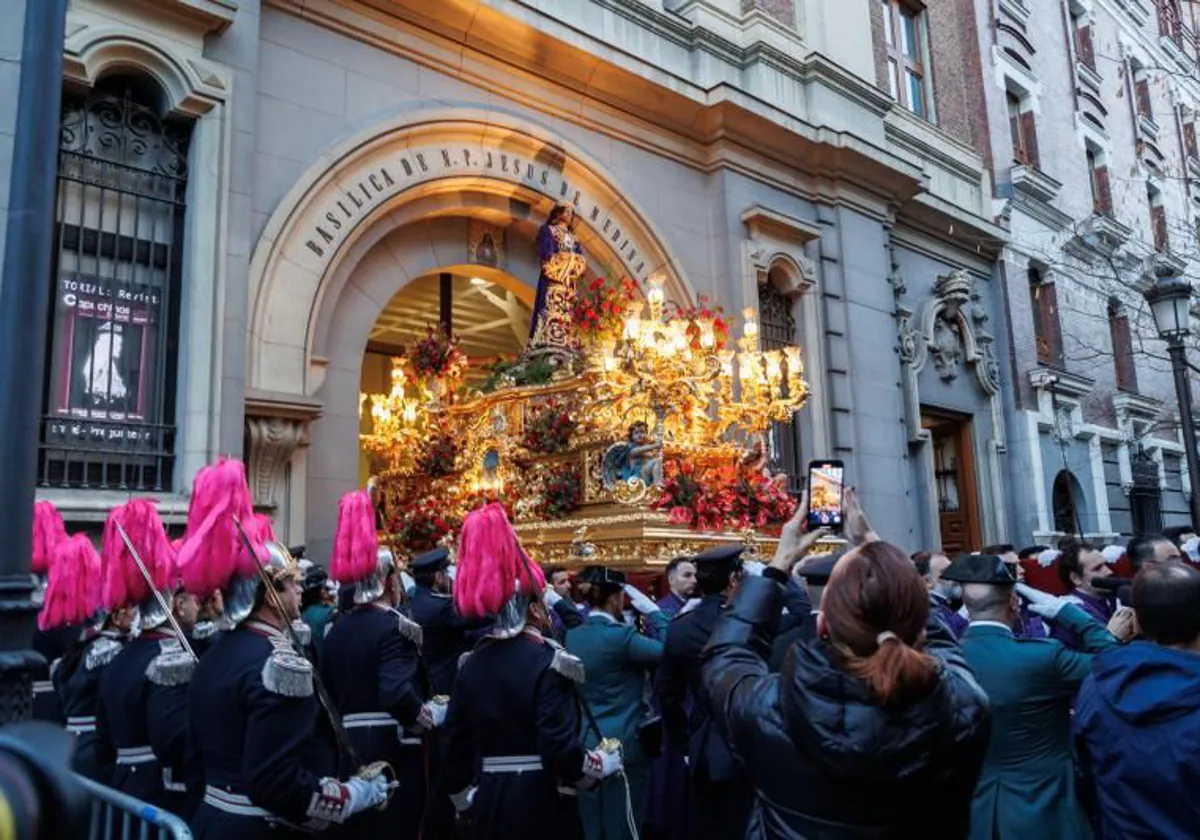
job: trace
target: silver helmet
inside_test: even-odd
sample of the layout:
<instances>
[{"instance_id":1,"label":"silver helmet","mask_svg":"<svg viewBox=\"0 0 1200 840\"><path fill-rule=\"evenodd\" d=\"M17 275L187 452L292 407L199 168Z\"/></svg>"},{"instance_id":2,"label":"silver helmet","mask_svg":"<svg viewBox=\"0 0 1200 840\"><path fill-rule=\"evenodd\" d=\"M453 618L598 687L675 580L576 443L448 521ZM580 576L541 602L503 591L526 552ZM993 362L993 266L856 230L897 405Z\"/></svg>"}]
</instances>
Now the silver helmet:
<instances>
[{"instance_id":1,"label":"silver helmet","mask_svg":"<svg viewBox=\"0 0 1200 840\"><path fill-rule=\"evenodd\" d=\"M224 610L222 625L226 629L234 627L246 619L253 610L259 588L263 585L262 576L257 572L250 578L235 577L223 590ZM260 556L256 562L260 564L264 575L276 584L288 579L300 577L299 566L286 547L277 541L270 541L265 544L267 550L266 557Z\"/></svg>"},{"instance_id":2,"label":"silver helmet","mask_svg":"<svg viewBox=\"0 0 1200 840\"><path fill-rule=\"evenodd\" d=\"M395 559L391 548L385 545L380 545L378 549L376 566L374 572L362 579L355 582L353 599L356 604L364 604L371 603L379 599L384 593L386 578L396 570Z\"/></svg>"}]
</instances>

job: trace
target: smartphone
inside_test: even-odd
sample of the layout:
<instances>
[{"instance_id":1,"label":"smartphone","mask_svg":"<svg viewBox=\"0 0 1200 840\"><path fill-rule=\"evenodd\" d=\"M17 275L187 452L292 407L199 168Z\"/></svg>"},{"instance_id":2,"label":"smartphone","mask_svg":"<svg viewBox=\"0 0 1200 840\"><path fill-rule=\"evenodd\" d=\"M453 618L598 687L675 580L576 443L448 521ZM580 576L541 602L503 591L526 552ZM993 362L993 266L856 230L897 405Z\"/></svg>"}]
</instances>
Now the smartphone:
<instances>
[{"instance_id":1,"label":"smartphone","mask_svg":"<svg viewBox=\"0 0 1200 840\"><path fill-rule=\"evenodd\" d=\"M816 460L809 463L807 478L808 498L807 525L810 530L823 527L841 533L844 522L844 463L839 460Z\"/></svg>"}]
</instances>

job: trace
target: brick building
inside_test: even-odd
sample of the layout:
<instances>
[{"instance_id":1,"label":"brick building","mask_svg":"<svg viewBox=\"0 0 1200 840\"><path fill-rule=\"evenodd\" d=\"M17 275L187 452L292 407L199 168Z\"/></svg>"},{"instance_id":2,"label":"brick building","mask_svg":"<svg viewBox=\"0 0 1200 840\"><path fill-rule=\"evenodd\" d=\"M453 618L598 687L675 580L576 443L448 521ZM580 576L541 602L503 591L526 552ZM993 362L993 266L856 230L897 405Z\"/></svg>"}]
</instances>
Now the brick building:
<instances>
[{"instance_id":1,"label":"brick building","mask_svg":"<svg viewBox=\"0 0 1200 840\"><path fill-rule=\"evenodd\" d=\"M1200 80L1194 19L1182 17L1176 0L980 0L975 5L988 131L985 153L994 171L997 217L1010 233L1002 267L1011 343L1012 394L1008 404L1014 533L1022 539L1052 542L1066 533L1082 532L1101 542L1185 522L1192 479L1186 472L1169 363L1141 293L1157 276L1172 272L1195 278L1200 191L1195 122L1200 101Z\"/></svg>"}]
</instances>

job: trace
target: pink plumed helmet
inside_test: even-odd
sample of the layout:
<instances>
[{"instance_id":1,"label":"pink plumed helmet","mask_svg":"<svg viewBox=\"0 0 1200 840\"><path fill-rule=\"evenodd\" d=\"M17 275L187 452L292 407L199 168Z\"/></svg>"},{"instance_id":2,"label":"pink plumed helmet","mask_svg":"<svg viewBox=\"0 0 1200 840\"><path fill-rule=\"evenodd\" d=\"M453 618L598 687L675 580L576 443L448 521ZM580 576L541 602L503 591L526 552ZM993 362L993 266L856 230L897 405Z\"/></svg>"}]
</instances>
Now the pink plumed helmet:
<instances>
[{"instance_id":1,"label":"pink plumed helmet","mask_svg":"<svg viewBox=\"0 0 1200 840\"><path fill-rule=\"evenodd\" d=\"M454 593L456 607L462 615L472 617L499 616L507 603L517 595L530 599L538 597L546 585L542 570L527 557L501 503L491 503L468 514L463 525L459 542Z\"/></svg>"},{"instance_id":2,"label":"pink plumed helmet","mask_svg":"<svg viewBox=\"0 0 1200 840\"><path fill-rule=\"evenodd\" d=\"M48 501L35 502L33 521L31 561L31 570L33 574L43 577L48 573L51 561L59 545L66 541L68 537L62 517L53 504Z\"/></svg>"},{"instance_id":3,"label":"pink plumed helmet","mask_svg":"<svg viewBox=\"0 0 1200 840\"><path fill-rule=\"evenodd\" d=\"M101 599L101 559L91 541L85 534L77 534L61 542L57 547L49 566L47 586L42 608L38 618L38 626L42 631L85 623L99 611Z\"/></svg>"},{"instance_id":4,"label":"pink plumed helmet","mask_svg":"<svg viewBox=\"0 0 1200 840\"><path fill-rule=\"evenodd\" d=\"M184 540L178 551L177 562L182 584L187 591L202 597L224 588L237 578L249 579L257 576L256 562L247 549L234 521L240 521L259 557L267 557L264 542L252 520L254 514L243 462L235 459L223 459L216 464L200 469L195 478Z\"/></svg>"},{"instance_id":5,"label":"pink plumed helmet","mask_svg":"<svg viewBox=\"0 0 1200 840\"><path fill-rule=\"evenodd\" d=\"M355 583L377 573L379 544L375 524L375 512L368 493L364 491L355 491L345 494L340 500L329 571L330 577L339 583L348 584Z\"/></svg>"},{"instance_id":6,"label":"pink plumed helmet","mask_svg":"<svg viewBox=\"0 0 1200 840\"><path fill-rule=\"evenodd\" d=\"M157 611L157 604L147 604L154 599L153 591L122 537L118 526L124 530L153 581L153 589L161 591L169 586L171 569L174 565L174 555L154 501L147 499L136 499L117 507L110 513L103 530L101 555L103 572L102 607L110 612L125 606L148 605L152 611Z\"/></svg>"}]
</instances>

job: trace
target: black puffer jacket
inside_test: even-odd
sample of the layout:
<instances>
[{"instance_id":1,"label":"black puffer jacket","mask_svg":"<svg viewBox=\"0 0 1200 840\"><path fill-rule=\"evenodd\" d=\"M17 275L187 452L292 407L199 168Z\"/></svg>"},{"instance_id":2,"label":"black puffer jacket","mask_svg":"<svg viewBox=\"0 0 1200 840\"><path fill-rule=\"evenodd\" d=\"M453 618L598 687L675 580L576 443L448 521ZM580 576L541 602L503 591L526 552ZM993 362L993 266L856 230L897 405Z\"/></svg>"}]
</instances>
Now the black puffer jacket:
<instances>
[{"instance_id":1,"label":"black puffer jacket","mask_svg":"<svg viewBox=\"0 0 1200 840\"><path fill-rule=\"evenodd\" d=\"M968 836L971 800L988 742L991 724L988 702L949 634L931 621L926 649L942 663L941 678L927 697L905 708L886 709L876 705L865 683L835 666L832 651L825 643L795 645L780 674L769 674L765 659L770 650L769 626L782 605L782 587L770 578L746 578L728 609L722 614L706 650L703 677L719 726L724 726L730 742L754 777L757 797L746 832L746 840L938 840Z\"/></svg>"}]
</instances>

